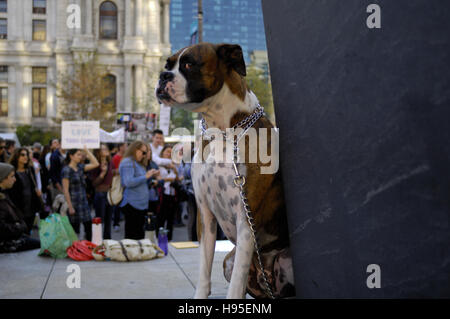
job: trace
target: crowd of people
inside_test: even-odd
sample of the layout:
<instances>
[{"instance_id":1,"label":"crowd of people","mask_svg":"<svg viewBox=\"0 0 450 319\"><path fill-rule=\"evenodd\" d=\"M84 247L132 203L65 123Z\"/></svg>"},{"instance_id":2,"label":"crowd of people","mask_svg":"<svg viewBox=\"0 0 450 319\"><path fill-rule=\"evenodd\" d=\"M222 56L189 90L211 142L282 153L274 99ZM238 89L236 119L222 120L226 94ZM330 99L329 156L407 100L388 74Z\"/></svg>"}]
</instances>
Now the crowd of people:
<instances>
[{"instance_id":1,"label":"crowd of people","mask_svg":"<svg viewBox=\"0 0 450 319\"><path fill-rule=\"evenodd\" d=\"M86 148L63 150L58 139L54 139L46 146L36 143L31 147L15 147L14 141L6 141L0 138L0 252L15 252L39 247L39 240L30 237L38 215L42 219L55 212L68 216L71 224L78 235L83 225L86 240L92 241L92 217L100 217L103 224L103 239L111 239L112 231L120 231L120 220L124 219L124 238L141 240L145 237L144 227L147 214L152 212L157 218L156 232L162 227L168 230L169 242L173 237L173 227L183 226L182 211L187 212L188 240L197 240L196 229L196 217L197 211L190 173L190 163L172 161L173 146L164 143L164 136L162 130L154 130L150 143L135 141L131 143L103 144L92 152ZM108 198L115 177L119 177L123 192L123 197L119 204L113 205ZM53 204L58 198L66 203L67 210L62 210L60 205L55 209Z\"/></svg>"}]
</instances>

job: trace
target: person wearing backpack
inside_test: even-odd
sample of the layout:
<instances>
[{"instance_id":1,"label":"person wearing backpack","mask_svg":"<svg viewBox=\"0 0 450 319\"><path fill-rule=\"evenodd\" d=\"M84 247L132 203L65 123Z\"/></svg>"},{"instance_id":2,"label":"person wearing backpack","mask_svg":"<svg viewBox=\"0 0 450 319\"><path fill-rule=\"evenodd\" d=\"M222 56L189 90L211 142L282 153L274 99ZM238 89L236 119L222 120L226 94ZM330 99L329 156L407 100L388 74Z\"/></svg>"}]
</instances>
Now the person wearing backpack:
<instances>
[{"instance_id":1,"label":"person wearing backpack","mask_svg":"<svg viewBox=\"0 0 450 319\"><path fill-rule=\"evenodd\" d=\"M125 238L138 240L143 239L145 234L144 230L145 218L148 209L149 195L147 180L159 173L154 169L146 170L148 162L147 156L148 146L141 141L134 141L128 148L119 166L119 172L123 189L123 198L120 206L125 217Z\"/></svg>"}]
</instances>

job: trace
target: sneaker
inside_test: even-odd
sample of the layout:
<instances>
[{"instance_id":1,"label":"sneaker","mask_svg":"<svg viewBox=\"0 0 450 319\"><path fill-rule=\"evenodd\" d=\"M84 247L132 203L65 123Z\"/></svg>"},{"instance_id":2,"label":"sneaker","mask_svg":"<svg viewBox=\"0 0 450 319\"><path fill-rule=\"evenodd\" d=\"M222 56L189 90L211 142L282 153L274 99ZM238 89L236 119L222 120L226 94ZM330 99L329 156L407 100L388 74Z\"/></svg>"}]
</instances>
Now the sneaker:
<instances>
[{"instance_id":1,"label":"sneaker","mask_svg":"<svg viewBox=\"0 0 450 319\"><path fill-rule=\"evenodd\" d=\"M120 226L116 226L118 225L114 226L114 230L115 232L119 232L120 230Z\"/></svg>"}]
</instances>

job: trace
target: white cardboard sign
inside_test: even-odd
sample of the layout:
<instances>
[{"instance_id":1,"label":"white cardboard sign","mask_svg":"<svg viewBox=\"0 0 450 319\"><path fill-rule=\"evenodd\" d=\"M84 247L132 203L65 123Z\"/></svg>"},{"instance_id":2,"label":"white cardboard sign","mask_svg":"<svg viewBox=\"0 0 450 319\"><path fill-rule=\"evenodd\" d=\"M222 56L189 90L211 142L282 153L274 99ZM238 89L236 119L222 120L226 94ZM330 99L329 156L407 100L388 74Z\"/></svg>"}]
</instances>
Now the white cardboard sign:
<instances>
[{"instance_id":1,"label":"white cardboard sign","mask_svg":"<svg viewBox=\"0 0 450 319\"><path fill-rule=\"evenodd\" d=\"M99 121L63 121L61 128L61 147L64 149L83 149L85 146L89 149L98 149L100 146L100 132Z\"/></svg>"}]
</instances>

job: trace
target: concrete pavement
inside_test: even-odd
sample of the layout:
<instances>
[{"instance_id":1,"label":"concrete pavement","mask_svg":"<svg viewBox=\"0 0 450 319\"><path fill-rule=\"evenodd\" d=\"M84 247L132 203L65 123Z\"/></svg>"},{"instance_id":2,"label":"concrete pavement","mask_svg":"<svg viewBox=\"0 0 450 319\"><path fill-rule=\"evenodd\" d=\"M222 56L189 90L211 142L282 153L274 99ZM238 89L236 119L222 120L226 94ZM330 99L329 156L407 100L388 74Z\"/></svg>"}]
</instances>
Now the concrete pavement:
<instances>
[{"instance_id":1,"label":"concrete pavement","mask_svg":"<svg viewBox=\"0 0 450 319\"><path fill-rule=\"evenodd\" d=\"M57 259L37 256L39 250L7 254L0 254L0 298L60 299L125 298L188 299L193 297L199 269L199 248L177 249L169 245L169 254L165 257L148 261L123 263L109 261L99 262L95 261L79 262L69 259ZM225 298L228 285L223 275L222 262L227 253L234 246L228 241L219 241L216 246L212 275L212 292L210 298ZM67 279L72 273L66 270L70 264L79 265L81 272L81 287L69 289L66 283ZM174 229L174 241L187 241L187 232L186 227ZM113 233L113 239L122 239L122 232Z\"/></svg>"}]
</instances>

